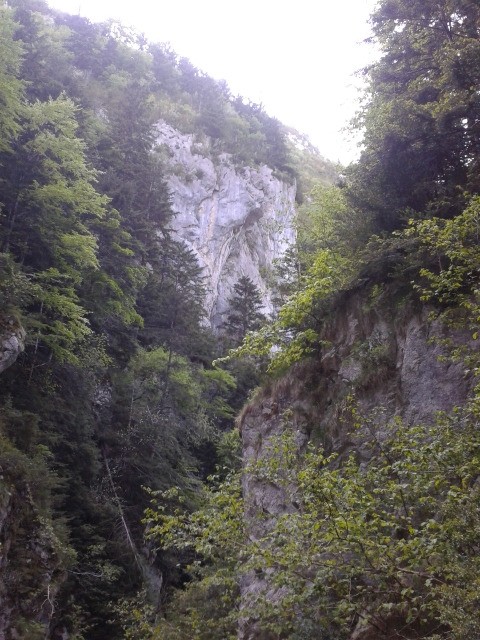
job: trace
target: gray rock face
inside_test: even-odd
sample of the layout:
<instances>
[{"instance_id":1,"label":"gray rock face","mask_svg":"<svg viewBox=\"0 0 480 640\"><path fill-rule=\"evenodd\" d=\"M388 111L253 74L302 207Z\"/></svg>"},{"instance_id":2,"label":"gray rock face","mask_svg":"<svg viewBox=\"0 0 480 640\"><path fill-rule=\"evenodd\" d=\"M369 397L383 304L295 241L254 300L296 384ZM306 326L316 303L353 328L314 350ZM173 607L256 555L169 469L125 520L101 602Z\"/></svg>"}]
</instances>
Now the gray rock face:
<instances>
[{"instance_id":1,"label":"gray rock face","mask_svg":"<svg viewBox=\"0 0 480 640\"><path fill-rule=\"evenodd\" d=\"M25 330L12 318L2 318L2 324L6 325L0 331L0 373L1 373L14 363L19 355L25 349Z\"/></svg>"},{"instance_id":2,"label":"gray rock face","mask_svg":"<svg viewBox=\"0 0 480 640\"><path fill-rule=\"evenodd\" d=\"M242 436L244 465L253 464L267 455L269 443L284 432L287 423L294 433L299 451L312 439L321 442L326 449L344 455L354 448L366 459L370 454L351 436L353 419L345 402L346 397L354 396L361 415L368 415L376 426L379 438L385 425L398 416L410 424L431 421L437 411L448 411L464 402L472 386L472 379L467 376L461 364L453 364L447 359L438 359L445 352L432 337L449 338L459 345L469 341L468 334L454 334L439 322L429 320L430 308L419 311L409 307L385 308L383 312L369 309L361 293L355 293L339 306L330 324L324 328L321 337L328 345L319 358L307 363L299 363L246 407L239 421ZM246 518L249 536L259 539L278 516L294 510L281 488L264 482L246 472L243 479ZM275 594L264 577L246 575L241 586L244 602L266 597L275 598ZM253 621L246 619L241 622L239 640L272 640L274 636L262 632ZM370 629L357 629L350 640L366 640L378 636ZM288 410L288 422L283 416Z\"/></svg>"},{"instance_id":3,"label":"gray rock face","mask_svg":"<svg viewBox=\"0 0 480 640\"><path fill-rule=\"evenodd\" d=\"M167 182L172 194L173 209L176 214L172 225L175 232L196 254L206 276L208 290L206 306L213 327L218 329L222 325L233 287L241 276L248 276L258 287L262 296L265 314L271 312L273 308L268 282L268 276L274 260L282 257L295 238L293 225L296 186L280 181L266 165L256 168L235 166L229 154L222 154L212 160L208 143L197 143L193 135L184 135L165 123L158 123L157 128L157 145L163 145L167 153Z\"/></svg>"}]
</instances>

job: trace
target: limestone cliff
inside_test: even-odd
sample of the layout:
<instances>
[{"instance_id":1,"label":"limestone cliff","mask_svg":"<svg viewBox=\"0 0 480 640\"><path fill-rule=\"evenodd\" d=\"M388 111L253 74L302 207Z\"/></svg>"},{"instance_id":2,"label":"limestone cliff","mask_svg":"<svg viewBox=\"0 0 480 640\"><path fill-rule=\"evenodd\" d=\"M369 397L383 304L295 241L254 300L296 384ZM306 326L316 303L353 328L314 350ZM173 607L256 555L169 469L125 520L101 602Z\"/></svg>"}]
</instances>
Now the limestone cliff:
<instances>
[{"instance_id":1,"label":"limestone cliff","mask_svg":"<svg viewBox=\"0 0 480 640\"><path fill-rule=\"evenodd\" d=\"M324 324L320 337L325 346L314 358L296 365L285 375L260 392L245 409L239 421L243 444L244 466L251 465L264 457L273 438L281 435L286 428L284 415L288 412L288 428L293 428L297 445L300 450L311 440L321 443L329 452L334 451L342 457L354 448L362 460L371 454L355 439L351 403L353 399L360 415L369 416L380 438L383 426L398 416L410 425L430 421L437 411L446 411L464 403L473 383L463 366L440 357L446 353L439 344L447 336L458 344L465 344L469 339L468 334L455 333L443 326L439 319L432 320L431 310L386 291L382 305L372 303L371 291L359 289L349 293L337 302L328 322ZM262 537L272 520L295 509L281 488L246 473L242 479L249 535L254 538ZM243 580L242 591L245 602L260 597L276 598L265 577L250 575ZM239 637L243 640L271 640L272 636L259 630L251 619L242 621ZM380 636L369 627L355 630L351 640L369 640ZM434 335L441 340L430 340Z\"/></svg>"},{"instance_id":2,"label":"limestone cliff","mask_svg":"<svg viewBox=\"0 0 480 640\"><path fill-rule=\"evenodd\" d=\"M273 310L268 278L274 259L281 258L296 237L293 226L295 195L295 185L278 178L268 166L255 167L237 166L229 154L214 155L209 140L198 142L193 134L185 135L165 123L158 123L157 128L157 143L165 152L167 180L172 196L173 209L176 214L172 224L174 231L197 255L206 277L207 287L207 311L213 327L221 327L233 286L241 276L248 276L261 291L266 314Z\"/></svg>"}]
</instances>

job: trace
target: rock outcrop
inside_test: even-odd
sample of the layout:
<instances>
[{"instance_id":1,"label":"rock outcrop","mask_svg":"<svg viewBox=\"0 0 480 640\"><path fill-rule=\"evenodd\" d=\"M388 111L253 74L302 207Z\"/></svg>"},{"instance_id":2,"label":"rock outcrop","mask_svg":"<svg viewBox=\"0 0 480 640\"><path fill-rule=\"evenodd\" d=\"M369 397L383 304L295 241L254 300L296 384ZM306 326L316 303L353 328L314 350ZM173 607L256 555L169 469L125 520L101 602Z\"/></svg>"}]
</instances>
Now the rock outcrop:
<instances>
[{"instance_id":1,"label":"rock outcrop","mask_svg":"<svg viewBox=\"0 0 480 640\"><path fill-rule=\"evenodd\" d=\"M463 366L441 357L445 352L440 345L443 337L464 345L469 339L467 334L455 333L430 317L431 310L391 297L381 306L369 305L369 291L357 291L348 295L338 303L332 318L323 328L320 339L327 345L318 356L295 366L283 377L262 391L245 409L239 421L243 444L244 465L248 467L264 457L273 438L281 435L287 427L293 429L297 445L300 450L311 440L321 443L327 451L334 451L342 457L354 448L364 460L370 456L369 450L362 450L362 444L355 441L351 403L352 397L360 415L368 416L380 437L383 427L398 416L410 424L430 422L437 411L446 411L464 403L472 385L472 379L466 374ZM282 489L246 473L242 479L249 535L255 539L264 535L269 522L293 509ZM270 592L264 576L249 575L244 578L242 592L245 603ZM259 630L253 621L243 620L239 636L240 640L271 640L272 636ZM367 640L372 630L366 629L351 636L357 640ZM430 340L434 336L441 340Z\"/></svg>"},{"instance_id":2,"label":"rock outcrop","mask_svg":"<svg viewBox=\"0 0 480 640\"><path fill-rule=\"evenodd\" d=\"M222 324L233 287L241 276L248 276L261 291L265 314L273 310L268 278L274 260L282 257L295 238L293 223L296 186L276 177L268 166L257 167L237 166L229 154L215 156L208 141L198 142L193 134L184 135L164 122L157 125L157 144L163 149L166 160L167 182L172 194L173 209L176 214L172 223L173 230L196 254L205 274L208 289L206 307L213 327L218 329Z\"/></svg>"},{"instance_id":3,"label":"rock outcrop","mask_svg":"<svg viewBox=\"0 0 480 640\"><path fill-rule=\"evenodd\" d=\"M8 317L0 317L0 374L14 363L19 355L22 353L25 347L25 337L26 335L24 330L15 319L7 316Z\"/></svg>"}]
</instances>

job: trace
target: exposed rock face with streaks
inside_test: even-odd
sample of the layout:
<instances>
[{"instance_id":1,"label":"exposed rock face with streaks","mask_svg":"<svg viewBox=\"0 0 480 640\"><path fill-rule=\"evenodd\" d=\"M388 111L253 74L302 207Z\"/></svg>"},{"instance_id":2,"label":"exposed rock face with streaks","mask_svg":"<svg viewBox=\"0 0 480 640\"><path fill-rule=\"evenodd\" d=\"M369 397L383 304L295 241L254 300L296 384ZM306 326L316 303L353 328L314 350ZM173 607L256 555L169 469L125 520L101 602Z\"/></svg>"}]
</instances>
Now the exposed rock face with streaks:
<instances>
[{"instance_id":1,"label":"exposed rock face with streaks","mask_svg":"<svg viewBox=\"0 0 480 640\"><path fill-rule=\"evenodd\" d=\"M324 325L320 338L327 345L317 357L296 365L284 376L262 391L244 410L239 422L242 436L244 466L253 465L267 455L272 439L281 435L286 429L293 430L299 451L312 439L342 457L354 448L365 461L371 453L355 440L350 402L353 397L360 415L367 416L381 439L382 427L398 416L410 424L430 422L437 411L448 411L464 402L472 386L472 378L466 374L463 366L441 358L446 352L432 337L449 338L460 345L469 342L469 334L453 333L439 322L430 320L430 308L421 309L407 303L396 306L394 300L380 309L368 308L368 291L356 291L339 303L329 322ZM283 489L246 473L243 480L247 524L251 538L261 538L276 517L295 510L286 497ZM245 603L257 598L276 597L265 576L247 575L241 586ZM275 637L259 629L253 621L246 619L241 622L239 640L271 640ZM366 627L353 632L352 640L367 640L378 637L373 629Z\"/></svg>"},{"instance_id":2,"label":"exposed rock face with streaks","mask_svg":"<svg viewBox=\"0 0 480 640\"><path fill-rule=\"evenodd\" d=\"M228 300L235 284L241 276L248 276L260 290L266 314L273 310L268 278L274 260L282 257L295 238L293 224L296 187L276 177L268 166L254 168L235 165L229 154L221 154L215 157L208 142L198 143L193 135L184 135L164 122L157 125L157 143L166 149L167 179L172 195L173 209L176 213L172 225L178 237L182 238L196 254L207 278L207 311L214 329L221 326L228 307Z\"/></svg>"}]
</instances>

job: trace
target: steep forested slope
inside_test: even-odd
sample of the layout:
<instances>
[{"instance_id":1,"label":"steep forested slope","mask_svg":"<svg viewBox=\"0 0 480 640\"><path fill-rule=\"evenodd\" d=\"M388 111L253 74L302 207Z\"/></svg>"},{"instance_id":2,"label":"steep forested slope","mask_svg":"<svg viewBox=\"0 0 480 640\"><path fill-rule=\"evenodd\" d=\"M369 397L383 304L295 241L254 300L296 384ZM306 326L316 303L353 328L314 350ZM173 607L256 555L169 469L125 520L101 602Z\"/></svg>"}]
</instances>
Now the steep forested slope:
<instances>
[{"instance_id":1,"label":"steep forested slope","mask_svg":"<svg viewBox=\"0 0 480 640\"><path fill-rule=\"evenodd\" d=\"M282 125L257 106L231 96L226 85L213 80L163 45L153 45L115 23L95 25L80 17L53 12L40 0L0 3L0 368L3 376L0 391L0 636L11 638L124 638L123 618L129 619L137 592L145 592L145 601L159 607L169 586L182 584L187 577L177 555L156 550L156 544L144 541L143 514L151 499L149 492L179 487L187 505L194 507L201 482L227 454L221 440L258 373L248 360L223 370L211 364L235 338L226 326L223 341L213 336L205 317L205 279L194 254L171 231L173 214L165 176L170 170L161 149L154 147L159 119L176 127L178 135L190 133L214 162L224 153L234 170L265 171L294 194L295 170ZM328 175L332 166L316 158Z\"/></svg>"}]
</instances>

